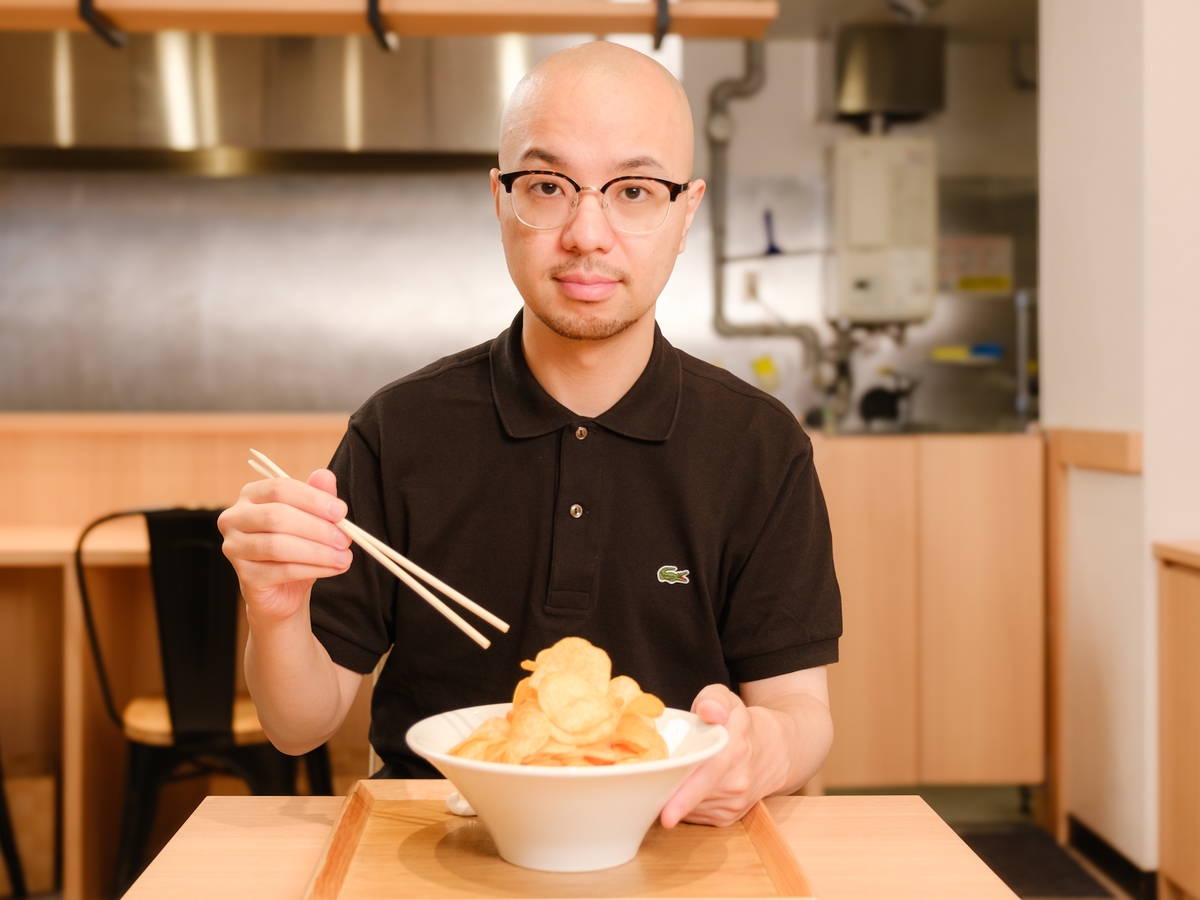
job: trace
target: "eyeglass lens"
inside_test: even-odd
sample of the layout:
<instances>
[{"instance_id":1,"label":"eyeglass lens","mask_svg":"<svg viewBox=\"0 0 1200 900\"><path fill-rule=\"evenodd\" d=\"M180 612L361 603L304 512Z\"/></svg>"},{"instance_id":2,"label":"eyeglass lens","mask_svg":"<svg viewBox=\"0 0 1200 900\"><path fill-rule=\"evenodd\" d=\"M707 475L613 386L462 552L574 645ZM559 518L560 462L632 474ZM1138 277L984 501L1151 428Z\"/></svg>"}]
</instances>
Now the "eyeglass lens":
<instances>
[{"instance_id":1,"label":"eyeglass lens","mask_svg":"<svg viewBox=\"0 0 1200 900\"><path fill-rule=\"evenodd\" d=\"M603 195L602 204L609 223L619 231L636 234L653 232L665 222L671 206L670 188L652 180L633 179L618 181L610 185ZM514 182L511 194L514 212L523 223L533 228L550 229L564 225L570 218L578 201L578 194L573 185L564 178L545 174L520 175Z\"/></svg>"}]
</instances>

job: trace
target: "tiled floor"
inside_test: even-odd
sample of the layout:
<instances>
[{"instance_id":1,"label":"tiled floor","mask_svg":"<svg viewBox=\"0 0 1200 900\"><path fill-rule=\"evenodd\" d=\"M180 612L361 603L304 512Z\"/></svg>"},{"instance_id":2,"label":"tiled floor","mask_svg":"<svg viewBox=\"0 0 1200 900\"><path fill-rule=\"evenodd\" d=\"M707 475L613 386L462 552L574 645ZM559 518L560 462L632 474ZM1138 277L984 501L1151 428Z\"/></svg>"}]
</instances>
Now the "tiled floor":
<instances>
[{"instance_id":1,"label":"tiled floor","mask_svg":"<svg viewBox=\"0 0 1200 900\"><path fill-rule=\"evenodd\" d=\"M1094 878L1104 886L1113 896L1117 900L1132 900L1131 896L1120 888L1083 856L1070 847L1065 850ZM1051 898L1037 898L1037 900L1051 900Z\"/></svg>"}]
</instances>

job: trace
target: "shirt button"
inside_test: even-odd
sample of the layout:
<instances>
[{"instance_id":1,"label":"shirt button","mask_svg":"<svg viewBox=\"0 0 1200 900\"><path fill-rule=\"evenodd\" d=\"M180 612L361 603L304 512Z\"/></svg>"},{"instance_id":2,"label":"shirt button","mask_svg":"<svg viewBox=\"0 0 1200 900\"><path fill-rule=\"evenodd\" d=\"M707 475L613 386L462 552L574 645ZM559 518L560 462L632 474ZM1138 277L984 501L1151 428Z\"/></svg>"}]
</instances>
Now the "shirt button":
<instances>
[{"instance_id":1,"label":"shirt button","mask_svg":"<svg viewBox=\"0 0 1200 900\"><path fill-rule=\"evenodd\" d=\"M578 504L575 504L570 507L570 513L572 517L576 518L580 518L583 514L583 510L582 506Z\"/></svg>"},{"instance_id":2,"label":"shirt button","mask_svg":"<svg viewBox=\"0 0 1200 900\"><path fill-rule=\"evenodd\" d=\"M587 436L588 432L587 428L583 426L579 426L575 431L575 435L578 440L584 440Z\"/></svg>"}]
</instances>

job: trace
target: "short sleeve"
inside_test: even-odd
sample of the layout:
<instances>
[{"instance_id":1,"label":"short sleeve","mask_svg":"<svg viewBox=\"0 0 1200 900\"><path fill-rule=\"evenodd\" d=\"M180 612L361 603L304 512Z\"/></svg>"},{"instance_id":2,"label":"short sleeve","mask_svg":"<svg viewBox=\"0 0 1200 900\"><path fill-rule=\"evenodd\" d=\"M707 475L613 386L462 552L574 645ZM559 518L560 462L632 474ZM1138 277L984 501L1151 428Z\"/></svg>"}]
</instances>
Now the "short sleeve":
<instances>
[{"instance_id":1,"label":"short sleeve","mask_svg":"<svg viewBox=\"0 0 1200 900\"><path fill-rule=\"evenodd\" d=\"M811 443L796 424L792 456L780 476L762 485L773 494L766 517L740 569L731 580L721 639L727 665L735 682L749 682L836 662L842 627L840 592L835 574L828 514L812 457Z\"/></svg>"},{"instance_id":2,"label":"short sleeve","mask_svg":"<svg viewBox=\"0 0 1200 900\"><path fill-rule=\"evenodd\" d=\"M393 644L396 579L355 543L352 547L353 560L349 570L341 575L319 580L313 586L311 601L312 630L336 664L366 675ZM348 519L390 545L382 502L381 476L377 440L372 447L370 418L356 413L329 466L336 476L338 494L348 505Z\"/></svg>"}]
</instances>

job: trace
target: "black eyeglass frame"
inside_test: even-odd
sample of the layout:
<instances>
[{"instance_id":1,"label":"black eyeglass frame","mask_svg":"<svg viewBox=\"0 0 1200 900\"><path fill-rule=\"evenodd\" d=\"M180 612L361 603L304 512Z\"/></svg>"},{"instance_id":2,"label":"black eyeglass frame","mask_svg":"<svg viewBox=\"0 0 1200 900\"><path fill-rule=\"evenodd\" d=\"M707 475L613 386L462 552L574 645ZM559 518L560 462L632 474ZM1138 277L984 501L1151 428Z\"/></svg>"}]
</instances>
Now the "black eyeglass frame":
<instances>
[{"instance_id":1,"label":"black eyeglass frame","mask_svg":"<svg viewBox=\"0 0 1200 900\"><path fill-rule=\"evenodd\" d=\"M598 188L582 186L565 174L550 170L524 170L514 172L498 174L497 179L505 188L507 193L511 196L514 182L518 178L525 175L552 175L563 179L570 183L576 191L576 204L578 200L578 195L585 190L595 190L604 198L608 187L623 181L652 181L666 186L670 192L670 202L674 202L680 194L688 190L691 182L677 183L653 176L637 175L620 176L611 180ZM529 225L520 220L529 227L545 230L560 226L545 227ZM647 234L653 232L628 232L632 234ZM661 223L653 231L661 227Z\"/></svg>"},{"instance_id":2,"label":"black eyeglass frame","mask_svg":"<svg viewBox=\"0 0 1200 900\"><path fill-rule=\"evenodd\" d=\"M564 179L570 183L578 193L584 190L596 190L603 195L612 185L622 181L635 180L643 181L648 180L662 184L670 189L670 201L674 202L680 193L687 191L691 183L677 183L657 177L641 175L620 176L611 180L599 188L594 188L580 185L568 176L564 174L550 170L525 170L510 173L498 174L497 179L506 187L506 192L511 193L514 181L520 176L537 174L546 175L553 175Z\"/></svg>"}]
</instances>

